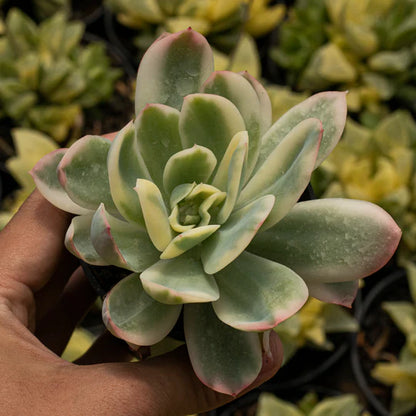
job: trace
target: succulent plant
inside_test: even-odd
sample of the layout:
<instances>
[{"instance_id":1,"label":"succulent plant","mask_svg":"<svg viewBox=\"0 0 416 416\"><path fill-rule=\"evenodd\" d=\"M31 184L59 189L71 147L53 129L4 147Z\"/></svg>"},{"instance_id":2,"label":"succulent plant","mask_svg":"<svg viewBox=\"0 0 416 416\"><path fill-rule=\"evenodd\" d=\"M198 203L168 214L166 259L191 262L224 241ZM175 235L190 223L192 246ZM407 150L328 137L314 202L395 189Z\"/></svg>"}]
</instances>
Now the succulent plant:
<instances>
[{"instance_id":1,"label":"succulent plant","mask_svg":"<svg viewBox=\"0 0 416 416\"><path fill-rule=\"evenodd\" d=\"M397 110L387 116L373 128L368 128L352 120L348 120L342 141L314 174L313 179L314 188L318 195L325 197L342 197L366 200L378 204L391 214L403 231L403 236L399 251L401 261L416 260L416 165L415 161L416 141L416 122L409 112L402 110Z\"/></svg>"},{"instance_id":2,"label":"succulent plant","mask_svg":"<svg viewBox=\"0 0 416 416\"><path fill-rule=\"evenodd\" d=\"M86 47L79 45L85 28L81 22L68 22L64 14L59 13L37 25L31 19L18 9L11 9L6 18L6 31L4 36L0 38L0 116L12 118L20 127L31 127L42 131L59 141L64 140L83 109L92 107L109 98L113 91L114 82L121 74L119 70L111 68L103 45L98 43L91 44Z\"/></svg>"},{"instance_id":3,"label":"succulent plant","mask_svg":"<svg viewBox=\"0 0 416 416\"><path fill-rule=\"evenodd\" d=\"M392 102L399 103L416 112L416 3L412 0L388 0L384 1L370 0L316 0L310 1L298 0L290 13L289 19L280 26L279 42L271 53L272 58L282 67L287 70L287 82L296 90L319 91L331 88L347 89L351 92L348 96L349 111L360 112L361 121L369 125L380 119L387 112L386 103Z\"/></svg>"},{"instance_id":4,"label":"succulent plant","mask_svg":"<svg viewBox=\"0 0 416 416\"><path fill-rule=\"evenodd\" d=\"M118 266L132 272L110 290L103 303L103 317L109 331L134 345L152 345L167 336L183 311L185 339L194 371L206 385L220 392L236 395L255 379L262 365L262 348L268 351L269 331L301 308L310 295L324 301L345 304L352 302L357 289L357 280L380 268L393 254L402 233L391 217L379 207L369 202L337 199L297 202L308 184L312 172L332 150L341 135L346 117L345 93L331 92L317 94L292 109L272 125L270 101L264 88L249 73L213 72L213 53L205 38L190 28L179 33L162 35L145 54L138 69L135 99L136 119L125 126L112 142L100 136L84 136L67 149L60 149L42 158L32 171L37 187L49 201L64 210L76 214L66 234L66 247L89 264Z\"/></svg>"}]
</instances>

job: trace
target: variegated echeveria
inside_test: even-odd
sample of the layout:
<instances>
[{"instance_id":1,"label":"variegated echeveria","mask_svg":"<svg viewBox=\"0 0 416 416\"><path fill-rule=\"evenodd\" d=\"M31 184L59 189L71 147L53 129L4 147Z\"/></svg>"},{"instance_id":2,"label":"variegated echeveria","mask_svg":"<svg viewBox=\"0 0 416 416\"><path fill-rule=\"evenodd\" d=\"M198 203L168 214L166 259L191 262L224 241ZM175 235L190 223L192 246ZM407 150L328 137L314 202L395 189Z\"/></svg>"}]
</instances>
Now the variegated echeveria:
<instances>
[{"instance_id":1,"label":"variegated echeveria","mask_svg":"<svg viewBox=\"0 0 416 416\"><path fill-rule=\"evenodd\" d=\"M105 299L103 310L104 322L114 335L136 345L152 345L167 336L183 311L186 343L195 372L206 385L220 392L236 395L255 379L262 365L262 349L267 348L269 331L301 308L310 295L326 302L350 304L355 296L358 279L370 274L385 264L395 250L402 233L390 216L380 208L368 202L342 199L326 199L296 203L308 184L312 172L332 150L341 136L346 116L345 93L328 92L315 95L293 108L272 125L270 102L264 87L247 73L213 72L212 52L205 38L189 28L179 33L162 35L145 53L138 71L136 97L136 119L121 130L113 142L99 136L84 136L68 149L60 149L44 157L32 171L39 190L57 207L75 214L66 236L66 246L74 254L92 265L114 265L133 271L112 289Z\"/></svg>"}]
</instances>

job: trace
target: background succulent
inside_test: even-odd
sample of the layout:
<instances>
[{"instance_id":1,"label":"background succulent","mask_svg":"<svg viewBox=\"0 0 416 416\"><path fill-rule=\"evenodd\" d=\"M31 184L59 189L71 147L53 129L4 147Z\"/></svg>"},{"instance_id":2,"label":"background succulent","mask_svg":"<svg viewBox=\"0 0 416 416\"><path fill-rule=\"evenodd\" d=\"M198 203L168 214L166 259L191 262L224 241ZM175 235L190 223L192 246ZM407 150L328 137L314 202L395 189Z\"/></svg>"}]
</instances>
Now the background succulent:
<instances>
[{"instance_id":1,"label":"background succulent","mask_svg":"<svg viewBox=\"0 0 416 416\"><path fill-rule=\"evenodd\" d=\"M416 191L415 187L416 183L415 155L416 145L416 122L408 111L398 110L386 116L373 130L351 120L348 121L343 138L337 147L317 171L313 179L315 192L324 197L343 197L367 200L382 206L393 216L403 230L403 237L400 249L401 260L416 260Z\"/></svg>"},{"instance_id":2,"label":"background succulent","mask_svg":"<svg viewBox=\"0 0 416 416\"><path fill-rule=\"evenodd\" d=\"M174 34L164 34L152 45L142 59L137 76L135 104L137 117L121 130L113 142L99 136L84 136L68 149L60 149L42 158L32 171L39 190L56 206L75 214L66 236L66 247L89 264L118 266L133 271L109 292L103 306L103 318L110 331L132 344L151 345L161 340L170 332L183 310L185 337L191 361L196 373L205 384L220 392L236 395L255 379L262 365L262 349L268 350L268 331L300 309L310 295L324 301L349 305L355 296L359 279L379 268L392 256L400 238L400 230L389 215L379 207L368 202L342 199L325 199L296 203L308 184L312 172L330 152L340 138L346 119L345 93L332 92L317 94L292 109L271 126L271 103L264 88L249 73L213 72L213 54L205 38L191 29Z\"/></svg>"},{"instance_id":3,"label":"background succulent","mask_svg":"<svg viewBox=\"0 0 416 416\"><path fill-rule=\"evenodd\" d=\"M97 43L82 47L80 43L85 28L80 21L72 22L67 20L64 14L57 14L37 25L31 19L18 9L13 9L7 14L5 35L0 38L0 116L11 118L18 126L33 127L48 134L58 141L66 139L69 131L81 114L83 109L91 107L109 98L113 92L114 82L121 74L118 69L111 69L109 59L102 44Z\"/></svg>"},{"instance_id":4,"label":"background succulent","mask_svg":"<svg viewBox=\"0 0 416 416\"><path fill-rule=\"evenodd\" d=\"M416 3L412 0L388 0L384 1L370 0L318 0L308 1L298 0L288 19L280 28L279 42L271 53L272 58L282 67L286 69L286 82L297 90L319 91L329 88L349 89L348 102L349 110L360 113L361 121L370 126L379 120L387 110L385 103L400 104L415 112L416 94Z\"/></svg>"}]
</instances>

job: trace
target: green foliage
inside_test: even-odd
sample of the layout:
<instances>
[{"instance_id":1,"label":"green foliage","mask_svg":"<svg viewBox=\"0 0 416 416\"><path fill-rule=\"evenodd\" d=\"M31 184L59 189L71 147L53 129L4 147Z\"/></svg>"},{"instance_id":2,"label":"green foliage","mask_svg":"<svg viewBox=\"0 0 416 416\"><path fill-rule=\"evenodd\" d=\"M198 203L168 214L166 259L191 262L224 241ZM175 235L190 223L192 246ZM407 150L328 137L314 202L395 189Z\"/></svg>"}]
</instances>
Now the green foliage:
<instances>
[{"instance_id":1,"label":"green foliage","mask_svg":"<svg viewBox=\"0 0 416 416\"><path fill-rule=\"evenodd\" d=\"M298 0L291 11L289 19L281 25L279 42L270 54L280 67L287 69L287 83L297 90L305 90L310 92L329 89L349 90L348 101L349 111L360 112L361 121L367 125L374 124L374 119L380 120L386 111L385 103L393 99L416 112L416 3L412 0L364 0L318 0L308 1Z\"/></svg>"},{"instance_id":2,"label":"green foliage","mask_svg":"<svg viewBox=\"0 0 416 416\"><path fill-rule=\"evenodd\" d=\"M351 394L346 394L329 398L325 398L320 401L316 393L311 392L307 394L301 399L297 405L283 400L270 393L262 393L259 397L256 416L277 416L279 415L290 416L371 416L368 412L363 413L357 397Z\"/></svg>"},{"instance_id":3,"label":"green foliage","mask_svg":"<svg viewBox=\"0 0 416 416\"><path fill-rule=\"evenodd\" d=\"M84 108L88 108L108 99L113 91L114 81L121 75L119 70L111 69L102 44L92 44L85 47L79 44L85 29L82 23L68 21L64 14L57 14L37 25L27 16L17 9L11 9L6 18L6 33L0 40L0 115L12 118L18 126L32 127L44 132L59 141L64 140Z\"/></svg>"}]
</instances>

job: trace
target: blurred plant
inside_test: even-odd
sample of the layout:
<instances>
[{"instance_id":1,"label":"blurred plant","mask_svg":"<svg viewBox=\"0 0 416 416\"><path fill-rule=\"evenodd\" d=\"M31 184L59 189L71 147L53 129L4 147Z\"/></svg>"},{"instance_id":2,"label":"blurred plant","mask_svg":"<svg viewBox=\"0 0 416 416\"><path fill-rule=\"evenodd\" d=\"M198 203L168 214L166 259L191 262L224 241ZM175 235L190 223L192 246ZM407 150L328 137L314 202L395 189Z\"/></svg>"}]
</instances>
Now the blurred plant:
<instances>
[{"instance_id":1,"label":"blurred plant","mask_svg":"<svg viewBox=\"0 0 416 416\"><path fill-rule=\"evenodd\" d=\"M392 416L400 416L407 415L416 408L416 266L409 262L406 267L408 281L413 302L406 301L384 302L383 307L395 324L406 337L406 342L399 354L397 362L381 362L375 365L371 375L376 379L385 384L393 386L392 399L390 410Z\"/></svg>"},{"instance_id":2,"label":"blurred plant","mask_svg":"<svg viewBox=\"0 0 416 416\"><path fill-rule=\"evenodd\" d=\"M273 85L268 85L266 89L270 98L271 103L272 107L272 118L273 122L274 122L293 107L298 104L305 100L309 95L304 92L293 92L289 86Z\"/></svg>"},{"instance_id":3,"label":"blurred plant","mask_svg":"<svg viewBox=\"0 0 416 416\"><path fill-rule=\"evenodd\" d=\"M92 107L108 99L112 94L115 80L121 75L120 70L110 68L110 64L103 45L97 43L84 46L79 45L85 28L81 22L69 22L63 14L57 14L43 22L38 26L27 16L17 9L13 9L7 14L5 36L0 38L0 115L11 117L18 126L33 127L48 134L58 141L64 140L84 108Z\"/></svg>"},{"instance_id":4,"label":"blurred plant","mask_svg":"<svg viewBox=\"0 0 416 416\"><path fill-rule=\"evenodd\" d=\"M279 65L287 70L287 83L297 90L319 91L334 87L342 90L349 89L348 101L349 111L362 112L360 120L368 126L372 125L385 114L386 109L383 103L393 99L401 101L412 111L416 113L416 1L409 0L298 0L288 19L281 27L278 45L271 52L271 56Z\"/></svg>"},{"instance_id":5,"label":"blurred plant","mask_svg":"<svg viewBox=\"0 0 416 416\"><path fill-rule=\"evenodd\" d=\"M52 16L58 12L63 12L69 14L71 10L71 0L32 0L34 10L36 14L39 19L44 19Z\"/></svg>"},{"instance_id":6,"label":"blurred plant","mask_svg":"<svg viewBox=\"0 0 416 416\"><path fill-rule=\"evenodd\" d=\"M390 213L395 219L403 230L402 242L399 248L400 261L409 260L416 261L416 161L415 157L416 145L416 122L409 113L403 110L397 110L386 117L372 130L348 119L342 140L334 151L314 174L312 181L315 192L321 197L344 197L356 199L363 199L378 204Z\"/></svg>"},{"instance_id":7,"label":"blurred plant","mask_svg":"<svg viewBox=\"0 0 416 416\"><path fill-rule=\"evenodd\" d=\"M40 158L58 148L57 144L49 137L37 131L23 128L17 128L12 130L12 135L16 156L11 157L5 162L6 167L18 184L20 188L15 192L3 200L0 209L0 230L4 227L23 202L35 188L34 181L29 172Z\"/></svg>"},{"instance_id":8,"label":"blurred plant","mask_svg":"<svg viewBox=\"0 0 416 416\"><path fill-rule=\"evenodd\" d=\"M78 326L73 333L63 353L62 354L62 358L68 361L72 362L82 356L93 344L96 338L89 330L82 327L83 326Z\"/></svg>"},{"instance_id":9,"label":"blurred plant","mask_svg":"<svg viewBox=\"0 0 416 416\"><path fill-rule=\"evenodd\" d=\"M320 401L316 393L312 392L306 394L296 405L292 403L283 400L270 393L261 393L258 400L258 404L256 416L277 416L279 415L290 416L371 416L368 412L363 412L362 406L360 405L356 396L351 394L347 394L326 398Z\"/></svg>"},{"instance_id":10,"label":"blurred plant","mask_svg":"<svg viewBox=\"0 0 416 416\"><path fill-rule=\"evenodd\" d=\"M342 307L338 305L325 303L314 298L310 298L300 311L291 317L279 324L274 330L279 336L282 342L284 351L284 360L285 364L301 347L309 346L326 350L332 350L334 347L333 343L327 338L327 334L349 332L354 332L358 330L358 324L354 317Z\"/></svg>"}]
</instances>

